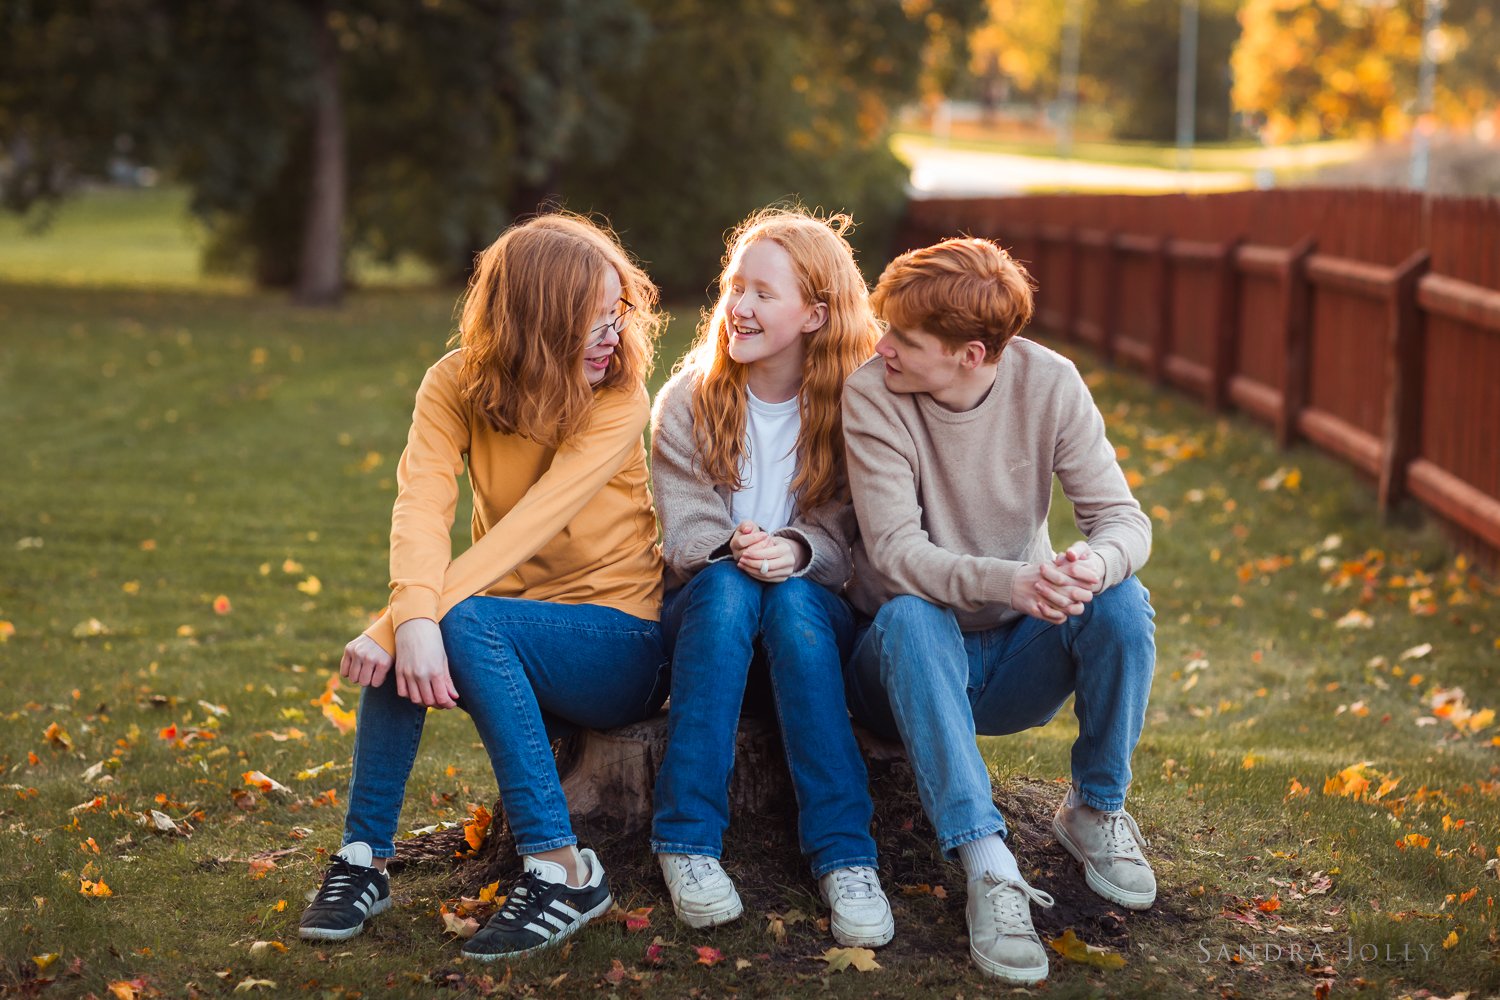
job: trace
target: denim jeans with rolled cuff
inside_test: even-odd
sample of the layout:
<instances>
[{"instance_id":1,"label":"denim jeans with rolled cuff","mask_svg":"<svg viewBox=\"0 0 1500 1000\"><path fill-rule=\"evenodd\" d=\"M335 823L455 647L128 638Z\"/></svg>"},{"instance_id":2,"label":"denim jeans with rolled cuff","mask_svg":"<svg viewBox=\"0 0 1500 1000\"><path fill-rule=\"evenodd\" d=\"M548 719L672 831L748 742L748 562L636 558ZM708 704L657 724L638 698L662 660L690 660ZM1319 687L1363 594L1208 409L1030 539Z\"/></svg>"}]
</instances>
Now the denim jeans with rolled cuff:
<instances>
[{"instance_id":1,"label":"denim jeans with rolled cuff","mask_svg":"<svg viewBox=\"0 0 1500 1000\"><path fill-rule=\"evenodd\" d=\"M454 607L440 623L450 674L459 694L458 705L471 716L489 756L498 784L499 794L519 855L535 854L576 843L550 743L576 726L603 729L634 723L657 713L666 697L668 671L660 624L603 606L475 596ZM377 858L394 857L394 840L407 782L415 759L427 710L398 695L393 673L379 687L365 688L360 700L344 842L365 841Z\"/></svg>"},{"instance_id":2,"label":"denim jeans with rolled cuff","mask_svg":"<svg viewBox=\"0 0 1500 1000\"><path fill-rule=\"evenodd\" d=\"M764 658L798 809L799 844L816 877L838 868L876 864L876 851L870 828L873 812L863 759L853 734L844 695L841 666L853 640L853 611L839 596L799 576L769 585L752 578L729 561L714 562L668 598L662 621L673 657L668 746L656 782L652 851L721 857L723 836L729 824L729 790L738 724L753 664Z\"/></svg>"},{"instance_id":3,"label":"denim jeans with rolled cuff","mask_svg":"<svg viewBox=\"0 0 1500 1000\"><path fill-rule=\"evenodd\" d=\"M974 738L1010 734L1047 724L1072 694L1080 731L1071 749L1072 779L1086 804L1100 810L1122 809L1131 779L1130 761L1143 726L1155 664L1154 615L1146 588L1133 576L1093 598L1082 614L1057 625L1028 616L988 631L962 632L952 611L908 594L889 601L860 630L846 673L848 703L856 719L884 737L902 739L915 774L921 800L946 855L952 857L957 845L1007 830L994 802L989 771Z\"/></svg>"}]
</instances>

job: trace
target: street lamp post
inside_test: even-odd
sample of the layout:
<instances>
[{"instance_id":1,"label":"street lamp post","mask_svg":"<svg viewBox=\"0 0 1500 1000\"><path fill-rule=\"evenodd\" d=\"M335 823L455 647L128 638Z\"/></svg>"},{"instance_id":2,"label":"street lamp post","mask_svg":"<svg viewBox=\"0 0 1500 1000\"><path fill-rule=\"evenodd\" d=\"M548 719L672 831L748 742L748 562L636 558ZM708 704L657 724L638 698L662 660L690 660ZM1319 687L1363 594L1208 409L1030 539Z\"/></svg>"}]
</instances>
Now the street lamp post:
<instances>
[{"instance_id":1,"label":"street lamp post","mask_svg":"<svg viewBox=\"0 0 1500 1000\"><path fill-rule=\"evenodd\" d=\"M1430 135L1433 127L1432 117L1434 98L1436 65L1443 0L1425 0L1416 117L1410 168L1410 182L1413 189L1425 191L1429 180Z\"/></svg>"},{"instance_id":2,"label":"street lamp post","mask_svg":"<svg viewBox=\"0 0 1500 1000\"><path fill-rule=\"evenodd\" d=\"M1199 0L1181 0L1176 135L1178 170L1185 172L1190 168L1195 134Z\"/></svg>"}]
</instances>

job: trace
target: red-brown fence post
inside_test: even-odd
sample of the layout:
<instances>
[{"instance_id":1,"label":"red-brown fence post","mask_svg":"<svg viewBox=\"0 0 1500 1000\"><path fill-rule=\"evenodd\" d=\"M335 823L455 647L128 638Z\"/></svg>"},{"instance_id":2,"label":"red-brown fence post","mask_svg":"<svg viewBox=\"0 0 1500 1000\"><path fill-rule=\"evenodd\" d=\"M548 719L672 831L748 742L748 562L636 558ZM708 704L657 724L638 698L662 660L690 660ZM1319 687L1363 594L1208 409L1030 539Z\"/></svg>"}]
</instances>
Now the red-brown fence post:
<instances>
[{"instance_id":1,"label":"red-brown fence post","mask_svg":"<svg viewBox=\"0 0 1500 1000\"><path fill-rule=\"evenodd\" d=\"M1100 251L1102 255L1099 336L1099 352L1102 360L1107 364L1113 365L1115 361L1114 345L1118 324L1117 314L1119 298L1119 253L1114 232L1105 229Z\"/></svg>"},{"instance_id":2,"label":"red-brown fence post","mask_svg":"<svg viewBox=\"0 0 1500 1000\"><path fill-rule=\"evenodd\" d=\"M1209 406L1217 413L1226 409L1228 385L1233 370L1239 335L1239 275L1236 263L1239 246L1244 241L1243 237L1236 237L1223 244L1215 262L1215 300L1213 314L1215 318L1216 330L1211 345L1210 381L1207 394Z\"/></svg>"},{"instance_id":3,"label":"red-brown fence post","mask_svg":"<svg viewBox=\"0 0 1500 1000\"><path fill-rule=\"evenodd\" d=\"M1418 306L1417 293L1420 280L1430 267L1430 254L1426 249L1418 251L1397 267L1387 305L1388 329L1383 453L1377 496L1380 511L1387 516L1404 495L1407 468L1417 452L1420 440L1424 367L1424 317Z\"/></svg>"},{"instance_id":4,"label":"red-brown fence post","mask_svg":"<svg viewBox=\"0 0 1500 1000\"><path fill-rule=\"evenodd\" d=\"M1081 298L1082 270L1077 229L1069 226L1061 233L1061 244L1067 277L1066 284L1068 294L1061 311L1061 335L1064 340L1075 343L1080 340L1077 329Z\"/></svg>"},{"instance_id":5,"label":"red-brown fence post","mask_svg":"<svg viewBox=\"0 0 1500 1000\"><path fill-rule=\"evenodd\" d=\"M1284 266L1281 317L1284 351L1284 370L1281 406L1276 423L1276 440L1280 447L1287 448L1296 440L1298 419L1307 402L1309 387L1309 368L1311 344L1311 293L1306 264L1316 245L1315 238L1308 236L1291 248Z\"/></svg>"},{"instance_id":6,"label":"red-brown fence post","mask_svg":"<svg viewBox=\"0 0 1500 1000\"><path fill-rule=\"evenodd\" d=\"M1170 238L1163 236L1154 251L1154 273L1158 311L1156 328L1148 349L1147 372L1154 383L1161 386L1165 379L1165 363L1171 347L1174 312L1174 294L1173 269L1170 252Z\"/></svg>"}]
</instances>

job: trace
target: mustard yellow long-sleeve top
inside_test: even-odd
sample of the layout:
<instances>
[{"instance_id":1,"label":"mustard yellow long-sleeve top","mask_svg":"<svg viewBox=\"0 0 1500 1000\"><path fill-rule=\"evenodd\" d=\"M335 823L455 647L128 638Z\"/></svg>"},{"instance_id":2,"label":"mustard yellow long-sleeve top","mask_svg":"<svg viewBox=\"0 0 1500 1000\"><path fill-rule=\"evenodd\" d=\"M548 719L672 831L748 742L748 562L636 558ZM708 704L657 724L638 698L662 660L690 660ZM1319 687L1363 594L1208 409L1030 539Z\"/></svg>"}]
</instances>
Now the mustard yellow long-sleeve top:
<instances>
[{"instance_id":1,"label":"mustard yellow long-sleeve top","mask_svg":"<svg viewBox=\"0 0 1500 1000\"><path fill-rule=\"evenodd\" d=\"M453 606L476 594L573 604L600 604L650 621L659 620L662 586L662 563L642 435L651 413L645 386L598 390L587 428L554 448L496 430L461 399L457 382L461 351L454 350L430 367L418 391L408 441L397 469L398 494L392 514L389 607L366 632L388 651L394 651L394 630L411 618L441 619ZM466 459L474 500L471 547L455 559L451 556L450 534Z\"/></svg>"}]
</instances>

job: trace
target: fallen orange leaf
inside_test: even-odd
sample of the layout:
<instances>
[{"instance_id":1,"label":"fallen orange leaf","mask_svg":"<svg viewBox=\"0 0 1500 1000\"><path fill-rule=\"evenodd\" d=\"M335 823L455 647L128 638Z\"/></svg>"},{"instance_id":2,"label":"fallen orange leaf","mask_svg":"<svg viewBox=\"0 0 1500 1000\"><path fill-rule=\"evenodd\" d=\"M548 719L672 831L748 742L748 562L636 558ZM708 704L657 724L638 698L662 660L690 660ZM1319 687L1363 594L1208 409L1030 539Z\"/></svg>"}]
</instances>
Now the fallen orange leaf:
<instances>
[{"instance_id":1,"label":"fallen orange leaf","mask_svg":"<svg viewBox=\"0 0 1500 1000\"><path fill-rule=\"evenodd\" d=\"M242 777L247 784L258 789L263 793L278 792L289 793L290 789L258 770L244 771Z\"/></svg>"},{"instance_id":2,"label":"fallen orange leaf","mask_svg":"<svg viewBox=\"0 0 1500 1000\"><path fill-rule=\"evenodd\" d=\"M1049 946L1060 955L1069 960L1108 970L1118 969L1126 966L1126 958L1108 949L1090 945L1078 938L1070 927L1059 937L1048 942Z\"/></svg>"},{"instance_id":3,"label":"fallen orange leaf","mask_svg":"<svg viewBox=\"0 0 1500 1000\"><path fill-rule=\"evenodd\" d=\"M82 896L96 898L105 898L113 896L113 892L103 880L93 881L81 878L79 891Z\"/></svg>"}]
</instances>

